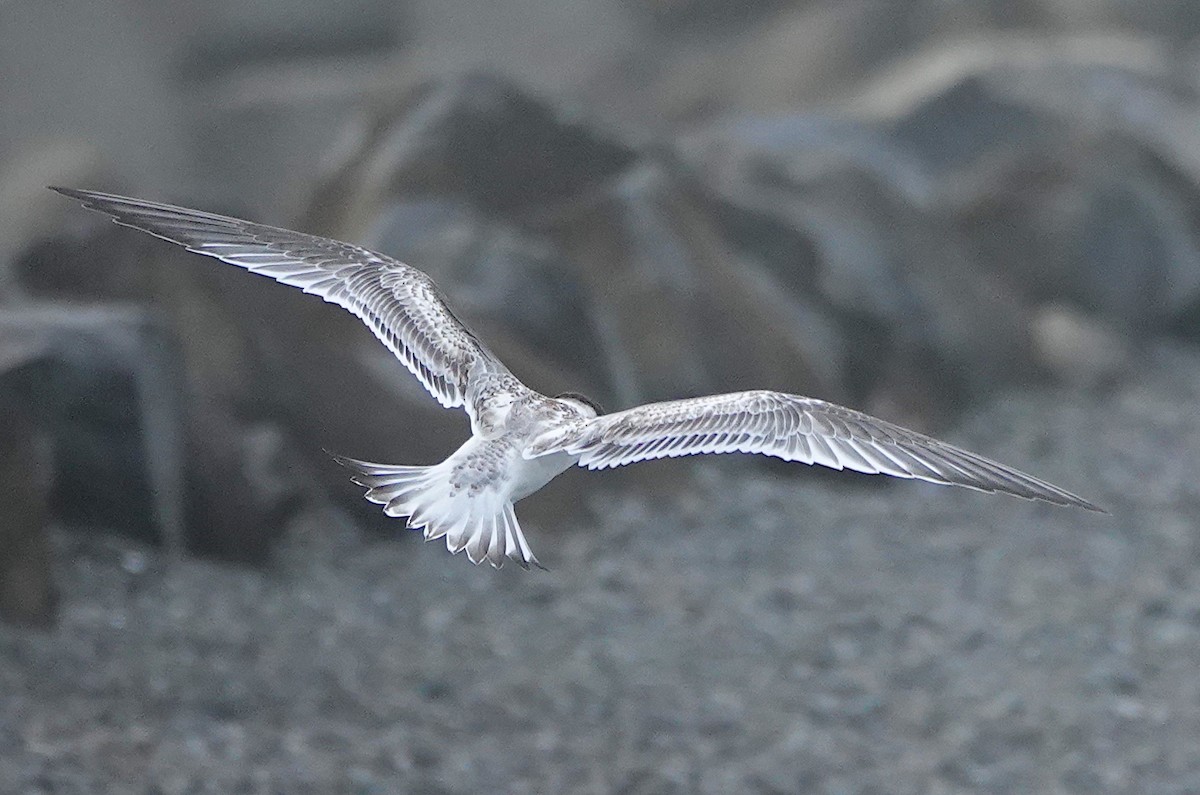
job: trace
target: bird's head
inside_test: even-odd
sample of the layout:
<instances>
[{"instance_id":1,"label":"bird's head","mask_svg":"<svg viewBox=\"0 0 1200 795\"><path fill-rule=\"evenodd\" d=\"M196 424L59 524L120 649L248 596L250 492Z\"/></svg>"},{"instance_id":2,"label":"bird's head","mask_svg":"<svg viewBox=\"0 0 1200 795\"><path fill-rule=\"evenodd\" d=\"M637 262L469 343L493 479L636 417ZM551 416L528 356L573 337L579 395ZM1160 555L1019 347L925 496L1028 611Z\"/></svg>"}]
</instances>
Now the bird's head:
<instances>
[{"instance_id":1,"label":"bird's head","mask_svg":"<svg viewBox=\"0 0 1200 795\"><path fill-rule=\"evenodd\" d=\"M582 415L589 418L595 417L603 413L602 407L596 402L582 394L574 392L566 392L556 396L556 400L566 403L577 409Z\"/></svg>"}]
</instances>

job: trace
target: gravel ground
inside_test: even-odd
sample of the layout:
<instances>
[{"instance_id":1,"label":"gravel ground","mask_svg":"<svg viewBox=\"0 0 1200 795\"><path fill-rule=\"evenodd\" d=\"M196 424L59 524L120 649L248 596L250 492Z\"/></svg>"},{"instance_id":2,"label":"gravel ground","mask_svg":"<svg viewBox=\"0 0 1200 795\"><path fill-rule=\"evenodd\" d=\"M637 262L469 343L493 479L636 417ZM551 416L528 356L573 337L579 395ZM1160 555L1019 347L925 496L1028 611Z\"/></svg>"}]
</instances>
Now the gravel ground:
<instances>
[{"instance_id":1,"label":"gravel ground","mask_svg":"<svg viewBox=\"0 0 1200 795\"><path fill-rule=\"evenodd\" d=\"M548 573L479 569L407 534L391 541L365 537L327 514L298 521L270 570L252 571L192 560L172 561L124 543L65 534L58 539L64 601L61 625L49 635L0 628L0 790L18 793L734 792L899 793L988 792L1200 792L1200 537L1197 533L1200 357L1164 348L1145 358L1137 378L1105 395L1082 398L1055 392L1005 397L968 418L949 438L1060 483L1112 508L1108 517L958 490L848 476L832 480L732 459L696 462L694 487L658 502L609 492L597 477L596 519L591 526L528 530Z\"/></svg>"}]
</instances>

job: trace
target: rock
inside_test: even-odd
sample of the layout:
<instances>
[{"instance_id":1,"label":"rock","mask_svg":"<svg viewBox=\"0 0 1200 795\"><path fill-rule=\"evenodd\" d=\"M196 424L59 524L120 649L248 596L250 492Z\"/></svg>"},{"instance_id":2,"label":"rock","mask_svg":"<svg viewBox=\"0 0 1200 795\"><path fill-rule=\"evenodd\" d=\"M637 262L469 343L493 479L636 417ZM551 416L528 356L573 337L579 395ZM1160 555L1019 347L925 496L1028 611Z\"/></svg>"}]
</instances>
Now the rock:
<instances>
[{"instance_id":1,"label":"rock","mask_svg":"<svg viewBox=\"0 0 1200 795\"><path fill-rule=\"evenodd\" d=\"M589 290L601 330L608 336L603 342L621 405L720 391L754 388L832 388L821 319L796 291L794 274L774 272L762 262L743 255L728 238L723 221L731 220L675 166L649 158L589 204L559 217L548 230Z\"/></svg>"},{"instance_id":2,"label":"rock","mask_svg":"<svg viewBox=\"0 0 1200 795\"><path fill-rule=\"evenodd\" d=\"M0 619L16 624L45 627L53 623L56 612L56 593L53 582L50 542L47 525L51 472L50 447L38 420L44 406L32 398L40 395L34 384L45 376L45 350L37 341L6 335L0 337L0 484L0 574Z\"/></svg>"},{"instance_id":3,"label":"rock","mask_svg":"<svg viewBox=\"0 0 1200 795\"><path fill-rule=\"evenodd\" d=\"M1046 339L1062 332L1038 327L1041 306L1069 306L1085 311L1081 324L1141 338L1167 330L1193 335L1200 298L1200 254L1187 212L1197 180L1195 100L1170 68L1168 51L1140 35L1046 38L1017 34L983 40L965 39L927 47L862 88L853 98L829 112L729 119L685 138L679 151L710 192L744 218L757 219L745 246L780 272L797 274L790 286L831 321L836 332L827 348L852 402L917 425L1001 384L1025 381L1044 368L1072 383L1100 383L1120 371L1121 345L1109 355L1068 364ZM775 252L796 251L791 269Z\"/></svg>"},{"instance_id":4,"label":"rock","mask_svg":"<svg viewBox=\"0 0 1200 795\"><path fill-rule=\"evenodd\" d=\"M376 110L365 125L355 123L349 129L354 145L343 145L341 161L333 164L311 202L303 227L322 230L360 230L375 219L385 205L397 197L429 196L464 200L488 216L513 219L555 212L564 204L587 197L588 192L622 172L637 158L636 149L565 111L532 96L506 81L480 73L458 79L425 83L399 102L392 102Z\"/></svg>"},{"instance_id":5,"label":"rock","mask_svg":"<svg viewBox=\"0 0 1200 795\"><path fill-rule=\"evenodd\" d=\"M1139 335L1173 326L1200 295L1200 257L1186 210L1200 174L1194 118L1200 106L1172 69L1170 52L1143 36L1061 37L1015 36L1006 41L931 48L862 92L856 110L883 123L918 162L933 186L929 203L955 223L994 281L1003 283L1027 304L1070 301Z\"/></svg>"},{"instance_id":6,"label":"rock","mask_svg":"<svg viewBox=\"0 0 1200 795\"><path fill-rule=\"evenodd\" d=\"M755 124L751 121L714 128L710 137L697 136L686 141L684 154L709 191L745 219L755 219L754 234L742 236L745 255L764 261L792 301L804 301L828 331L813 335L811 321L805 332L825 374L821 396L880 412L923 427L962 405L962 399L1026 372L1027 335L1021 327L1021 310L1011 293L1001 292L972 265L970 242L926 206L936 182L902 146L864 125L796 116Z\"/></svg>"},{"instance_id":7,"label":"rock","mask_svg":"<svg viewBox=\"0 0 1200 795\"><path fill-rule=\"evenodd\" d=\"M1014 101L995 90L985 75L967 73L948 87L916 104L887 126L887 135L901 151L905 151L922 163L928 177L942 184L957 171L974 168L980 160L996 151L1028 151L1044 147L1052 140L1062 136L1061 122Z\"/></svg>"},{"instance_id":8,"label":"rock","mask_svg":"<svg viewBox=\"0 0 1200 795\"><path fill-rule=\"evenodd\" d=\"M169 335L150 313L129 308L101 307L66 309L52 304L6 310L0 314L0 336L38 346L44 362L36 377L28 381L26 399L40 407L39 421L55 450L55 474L49 505L57 520L70 526L108 528L144 541L159 543L176 552L182 549L184 530L183 464L177 363L169 356Z\"/></svg>"},{"instance_id":9,"label":"rock","mask_svg":"<svg viewBox=\"0 0 1200 795\"><path fill-rule=\"evenodd\" d=\"M147 304L151 309L43 309L35 321L59 341L62 382L56 385L69 400L55 427L75 453L64 460L63 498L72 506L64 521L111 527L178 551L187 548L234 560L263 562L279 532L280 518L296 508L297 498L312 481L310 466L341 472L320 450L337 444L314 441L308 463L287 452L284 478L295 476L290 488L261 487L256 463L274 458L254 442L279 433L323 433L322 425L307 425L304 379L316 380L338 404L337 416L347 417L345 396L315 375L296 376L292 367L297 356L334 375L349 363L297 312L289 312L287 299L307 303L302 295L120 228L97 216L93 234L48 240L28 253L20 270L26 289L35 295L62 299L96 295ZM107 378L104 400L96 400L96 377ZM347 318L355 332L369 336L353 318ZM153 490L142 478L153 476ZM283 334L296 323L295 335Z\"/></svg>"},{"instance_id":10,"label":"rock","mask_svg":"<svg viewBox=\"0 0 1200 795\"><path fill-rule=\"evenodd\" d=\"M1132 351L1126 339L1088 314L1063 304L1050 304L1040 308L1033 320L1033 340L1035 353L1043 365L1056 374L1061 381L1085 388L1092 388L1113 382L1119 376L1127 372L1131 362Z\"/></svg>"}]
</instances>

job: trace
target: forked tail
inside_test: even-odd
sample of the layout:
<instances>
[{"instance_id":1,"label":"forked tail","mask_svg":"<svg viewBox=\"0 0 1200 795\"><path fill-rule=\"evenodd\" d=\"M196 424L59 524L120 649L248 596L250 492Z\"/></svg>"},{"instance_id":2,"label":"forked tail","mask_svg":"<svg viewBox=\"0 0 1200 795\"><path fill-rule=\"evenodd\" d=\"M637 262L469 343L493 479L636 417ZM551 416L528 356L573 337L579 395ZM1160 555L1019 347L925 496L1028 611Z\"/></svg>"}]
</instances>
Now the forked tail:
<instances>
[{"instance_id":1,"label":"forked tail","mask_svg":"<svg viewBox=\"0 0 1200 795\"><path fill-rule=\"evenodd\" d=\"M353 459L330 453L336 462L354 471L352 481L366 488L365 499L384 506L384 514L393 517L407 517L407 527L422 531L426 541L445 537L448 550L454 555L465 549L470 562L478 564L486 559L494 568L500 568L506 557L527 570L530 565L543 568L531 551L516 518L512 503L505 497L486 490L476 493L451 488L449 473L442 464L430 466L385 465Z\"/></svg>"}]
</instances>

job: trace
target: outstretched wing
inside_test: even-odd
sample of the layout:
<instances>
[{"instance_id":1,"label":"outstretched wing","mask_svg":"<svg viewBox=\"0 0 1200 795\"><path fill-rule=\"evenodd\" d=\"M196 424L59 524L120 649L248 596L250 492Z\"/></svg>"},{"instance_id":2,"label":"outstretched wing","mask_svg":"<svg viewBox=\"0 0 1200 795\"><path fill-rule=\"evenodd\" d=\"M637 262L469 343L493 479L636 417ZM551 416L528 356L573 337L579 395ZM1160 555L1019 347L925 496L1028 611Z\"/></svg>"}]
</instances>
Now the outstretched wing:
<instances>
[{"instance_id":1,"label":"outstretched wing","mask_svg":"<svg viewBox=\"0 0 1200 795\"><path fill-rule=\"evenodd\" d=\"M751 391L651 404L563 426L539 437L525 453L529 458L560 451L579 456L579 465L598 470L651 459L706 453L756 453L804 463L968 487L987 492L999 492L1102 512L1098 506L1051 484L962 449L847 408L811 398L768 391Z\"/></svg>"},{"instance_id":2,"label":"outstretched wing","mask_svg":"<svg viewBox=\"0 0 1200 795\"><path fill-rule=\"evenodd\" d=\"M339 241L181 207L96 192L55 187L55 191L83 202L86 207L111 215L116 222L178 244L195 253L206 255L295 287L349 310L363 321L445 408L463 406L468 392L468 381L481 365L489 372L508 373L504 366L450 310L435 284L427 274L389 257Z\"/></svg>"}]
</instances>

